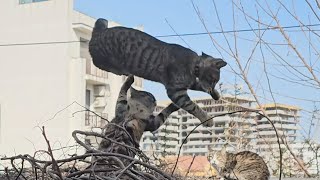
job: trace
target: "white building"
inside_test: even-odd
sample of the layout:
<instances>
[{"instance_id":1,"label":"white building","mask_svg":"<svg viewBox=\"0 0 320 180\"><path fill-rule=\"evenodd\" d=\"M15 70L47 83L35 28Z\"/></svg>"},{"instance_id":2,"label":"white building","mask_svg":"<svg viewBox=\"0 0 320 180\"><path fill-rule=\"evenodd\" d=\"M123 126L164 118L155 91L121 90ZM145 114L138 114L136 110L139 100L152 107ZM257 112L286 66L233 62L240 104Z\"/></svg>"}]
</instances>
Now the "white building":
<instances>
[{"instance_id":1,"label":"white building","mask_svg":"<svg viewBox=\"0 0 320 180\"><path fill-rule=\"evenodd\" d=\"M276 104L266 104L262 106L278 132L279 140L281 144L282 151L283 167L283 173L287 176L291 176L299 174L303 174L300 167L292 156L291 151L296 156L311 174L316 174L316 169L315 154L310 149L307 144L297 143L298 130L299 130L298 124L300 117L299 112L300 108L295 106L282 104ZM279 161L280 157L279 146L277 140L278 140L274 129L270 123L265 117L261 119L257 120L256 133L256 149L257 153L263 157L269 167L270 171L274 175L279 174Z\"/></svg>"},{"instance_id":2,"label":"white building","mask_svg":"<svg viewBox=\"0 0 320 180\"><path fill-rule=\"evenodd\" d=\"M208 148L215 150L221 149L223 145L227 143L234 148L232 150L240 150L252 148L252 143L254 128L254 121L255 113L239 113L213 118L214 126L212 127L205 127L201 126L188 137L187 143L183 145L182 151L184 155L204 155L208 152ZM254 108L254 100L250 98L241 96L224 95L220 100L216 101L211 98L207 98L195 99L194 101L211 116L215 116L220 114L239 110L250 109ZM195 126L199 124L199 120L193 116L182 111L181 136L181 143Z\"/></svg>"},{"instance_id":3,"label":"white building","mask_svg":"<svg viewBox=\"0 0 320 180\"><path fill-rule=\"evenodd\" d=\"M270 168L270 172L274 175L278 174L279 166L279 148L276 139L275 131L266 118L259 119L255 113L238 114L214 118L214 127L208 127L200 126L190 134L190 133L200 122L198 119L182 110L172 114L165 123L153 134L148 132L143 135L140 145L141 149L146 153L150 155L154 154L162 156L171 155L177 155L181 146L181 151L180 155L206 155L210 147L213 150L220 150L225 143L229 143L228 151L237 151L250 150L257 153L262 156ZM310 174L318 174L320 167L320 145L313 142L307 142L301 143L297 142L297 136L300 108L295 106L280 104L265 104L263 107L277 129L279 136L285 138L289 148L305 166ZM225 95L220 100L215 101L211 98L205 98L193 99L198 105L212 116L233 111L245 109L255 109L256 105L253 99L241 96L234 97L234 96ZM286 146L282 143L283 163L283 171L287 177L303 173L301 169ZM156 113L160 112L164 108L172 101L168 101L157 104ZM187 141L183 144L183 142L188 135Z\"/></svg>"},{"instance_id":4,"label":"white building","mask_svg":"<svg viewBox=\"0 0 320 180\"><path fill-rule=\"evenodd\" d=\"M1 14L0 21L2 25L0 29L0 155L8 155L24 153L32 153L36 150L47 148L38 126L45 126L47 136L51 143L52 148L55 149L73 144L71 133L74 129L88 130L92 127L104 125L100 119L83 111L85 106L109 119L113 118L116 99L124 78L100 70L93 66L88 51L88 42L95 19L73 10L73 0L16 0L1 2L0 10ZM142 88L142 79L136 79L135 85ZM109 22L109 26L117 26L117 23Z\"/></svg>"},{"instance_id":5,"label":"white building","mask_svg":"<svg viewBox=\"0 0 320 180\"><path fill-rule=\"evenodd\" d=\"M265 111L277 130L279 137L283 137L286 141L286 142L290 144L296 142L297 138L298 124L300 115L299 114L300 108L295 106L280 104L266 104L262 106L265 110ZM277 138L273 127L266 118L262 118L262 119L257 121L257 135L256 133L257 139L257 148L258 152L262 152L266 151L270 152L270 148L278 148Z\"/></svg>"},{"instance_id":6,"label":"white building","mask_svg":"<svg viewBox=\"0 0 320 180\"><path fill-rule=\"evenodd\" d=\"M199 126L193 133L189 133L201 122L193 116L182 110L177 113L173 114L159 130L154 135L150 133L145 133L140 144L143 151L150 153L153 152L158 153L166 149L167 154L176 154L184 140L188 136L187 140L183 145L181 151L181 155L204 155L208 152L208 148L215 149L213 150L221 149L222 145L227 142L234 147L234 150L239 149L248 149L252 148L252 143L254 128L254 113L238 114L214 118L214 127L207 127ZM221 100L216 101L211 98L201 98L192 100L195 102L204 110L213 116L219 114L247 108L251 109L254 107L253 100L249 98L239 96L235 97L230 95L224 95ZM158 106L157 112L160 111L165 105ZM162 103L163 104L167 104L170 102Z\"/></svg>"},{"instance_id":7,"label":"white building","mask_svg":"<svg viewBox=\"0 0 320 180\"><path fill-rule=\"evenodd\" d=\"M177 113L179 112L173 112L168 118L164 124L155 132L145 132L142 137L140 143L140 148L146 153L150 155L150 154L154 153L159 154L163 153L167 155L176 155L178 151L179 139L179 123L181 119L181 116ZM157 102L157 106L155 110L155 115L162 111L167 105L166 103L162 104Z\"/></svg>"},{"instance_id":8,"label":"white building","mask_svg":"<svg viewBox=\"0 0 320 180\"><path fill-rule=\"evenodd\" d=\"M172 153L176 152L188 135L186 143L182 147L182 155L203 155L207 153L209 147L214 150L219 150L226 142L230 145L234 151L245 150L251 150L261 152L266 151L270 152L270 148L277 148L276 136L272 127L265 117L260 120L256 120L258 114L249 112L244 114L240 113L224 116L214 118L214 127L206 127L200 126L190 133L200 122L198 119L182 110L179 110L178 113L173 114L163 126L155 134L145 133L141 143L142 149L147 152L149 151L162 152L160 147L165 147L167 152ZM275 125L280 136L286 137L287 142L290 144L296 142L297 137L299 112L299 108L294 106L279 104L277 106L270 104L263 105L263 107ZM220 100L216 101L211 98L204 98L194 99L192 100L210 115L213 116L223 113L246 109L256 109L256 104L253 99L243 96L238 96L224 95ZM162 105L158 105L156 112L160 111L171 102L162 102ZM149 149L153 143L153 149ZM160 146L164 143L166 146Z\"/></svg>"}]
</instances>

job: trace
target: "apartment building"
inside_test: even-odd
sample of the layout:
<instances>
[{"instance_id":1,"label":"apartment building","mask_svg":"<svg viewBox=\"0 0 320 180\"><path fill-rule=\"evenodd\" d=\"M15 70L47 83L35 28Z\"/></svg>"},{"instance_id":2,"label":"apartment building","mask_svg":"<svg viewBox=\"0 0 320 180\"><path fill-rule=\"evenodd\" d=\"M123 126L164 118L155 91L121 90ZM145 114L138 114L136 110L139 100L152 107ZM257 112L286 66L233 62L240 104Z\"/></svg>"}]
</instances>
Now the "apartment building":
<instances>
[{"instance_id":1,"label":"apartment building","mask_svg":"<svg viewBox=\"0 0 320 180\"><path fill-rule=\"evenodd\" d=\"M208 148L215 150L221 149L224 144L228 143L235 150L251 149L252 143L254 128L254 121L255 113L242 113L223 116L213 118L214 126L209 128L201 126L189 136L191 132L199 122L199 120L184 111L182 113L181 130L181 143L189 135L187 142L183 146L182 151L184 155L204 155L208 152ZM254 108L254 100L247 97L241 96L224 95L220 100L216 101L211 98L205 98L195 99L194 101L211 116L213 117L220 114L239 110L250 109Z\"/></svg>"},{"instance_id":2,"label":"apartment building","mask_svg":"<svg viewBox=\"0 0 320 180\"><path fill-rule=\"evenodd\" d=\"M2 23L0 30L0 118L0 155L6 155L30 153L40 149L46 149L46 144L41 134L40 127L45 126L46 133L53 149L72 146L74 142L71 136L72 131L76 129L87 130L104 125L105 121L91 113L85 111L84 106L110 120L114 115L114 109L119 90L125 78L97 69L92 63L88 50L88 44L95 19L79 12L73 10L73 0L14 0L1 2L0 10L1 14L0 19ZM136 77L135 84L136 88L142 88L142 79ZM109 26L119 26L116 22L109 21Z\"/></svg>"},{"instance_id":3,"label":"apartment building","mask_svg":"<svg viewBox=\"0 0 320 180\"><path fill-rule=\"evenodd\" d=\"M266 113L274 125L277 130L280 137L284 137L287 143L290 144L296 142L297 138L298 124L300 116L299 114L300 108L295 106L282 104L266 104L262 106L264 107ZM256 137L257 135L256 145L257 143L257 151L260 152L266 152L264 151L270 152L270 149L278 148L277 138L274 129L271 125L266 118L262 118L262 119L257 121L257 127L256 125L257 132Z\"/></svg>"},{"instance_id":4,"label":"apartment building","mask_svg":"<svg viewBox=\"0 0 320 180\"><path fill-rule=\"evenodd\" d=\"M176 154L179 150L179 149L182 144L181 155L206 155L209 148L215 150L221 149L224 144L227 143L234 147L233 150L246 149L250 149L253 147L252 142L253 144L255 126L254 121L255 114L251 113L229 115L214 118L214 127L206 127L200 126L195 129L195 127L201 122L193 116L182 110L179 110L178 112L169 117L165 124L159 128L158 132L152 133L145 133L140 144L143 151L149 153L163 153L164 148L167 154ZM192 100L199 105L204 110L212 116L236 110L251 109L255 107L254 100L243 96L224 95L220 100L216 101L209 97L196 99ZM164 108L170 102L162 102L163 103L157 107L157 112Z\"/></svg>"},{"instance_id":5,"label":"apartment building","mask_svg":"<svg viewBox=\"0 0 320 180\"><path fill-rule=\"evenodd\" d=\"M140 147L145 153L150 155L154 153L156 154L160 154L162 153L168 155L176 155L178 151L177 150L179 143L179 126L181 119L181 117L178 112L173 112L169 117L163 125L155 132L145 132L142 137L140 143ZM158 103L156 108L155 111L155 115L156 115L167 106L167 103Z\"/></svg>"},{"instance_id":6,"label":"apartment building","mask_svg":"<svg viewBox=\"0 0 320 180\"><path fill-rule=\"evenodd\" d=\"M292 158L292 152L298 158L304 162L307 163L306 167L311 174L316 173L317 165L315 161L315 154L309 149L308 145L297 141L298 132L299 128L298 125L300 116L299 114L300 108L295 106L282 104L266 104L262 106L269 118L272 122L277 130L282 150L282 158L284 163L283 168L283 173L287 176L303 174L299 166L294 158ZM278 139L274 129L270 123L267 118L257 119L256 124L257 122L255 137L256 135L256 152L261 156L262 156L268 165L270 170L274 175L278 173L280 155L279 150Z\"/></svg>"},{"instance_id":7,"label":"apartment building","mask_svg":"<svg viewBox=\"0 0 320 180\"><path fill-rule=\"evenodd\" d=\"M165 124L156 132L152 133L145 133L141 142L141 146L144 151L149 151L162 152L160 147L165 148L167 152L173 154L178 151L178 146L179 148L187 136L189 136L182 146L181 154L186 155L202 155L206 154L209 148L216 150L220 149L226 143L230 144L231 150L237 151L247 149L260 152L266 151L270 152L270 148L277 148L276 136L273 128L266 118L257 119L257 113L240 113L224 116L214 118L214 127L206 127L200 126L194 129L200 122L197 118L182 110L180 110L169 117ZM297 139L297 135L299 118L299 107L281 104L265 104L263 107L277 129L280 136L284 136L289 144L295 143ZM196 103L211 116L215 116L224 113L240 110L256 108L256 104L253 99L241 96L224 95L220 100L216 101L211 98L201 98L192 100ZM170 101L157 105L156 113L161 111Z\"/></svg>"}]
</instances>

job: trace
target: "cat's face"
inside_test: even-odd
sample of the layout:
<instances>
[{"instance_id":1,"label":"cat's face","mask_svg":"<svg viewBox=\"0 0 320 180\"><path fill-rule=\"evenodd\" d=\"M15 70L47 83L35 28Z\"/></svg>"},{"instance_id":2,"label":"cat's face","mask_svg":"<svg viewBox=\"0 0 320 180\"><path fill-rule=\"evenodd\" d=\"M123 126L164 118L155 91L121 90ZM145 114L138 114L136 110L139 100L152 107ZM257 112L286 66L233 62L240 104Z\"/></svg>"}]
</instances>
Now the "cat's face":
<instances>
[{"instance_id":1,"label":"cat's face","mask_svg":"<svg viewBox=\"0 0 320 180\"><path fill-rule=\"evenodd\" d=\"M220 168L224 168L226 164L227 160L227 153L225 148L224 148L220 151L214 151L211 156L211 161L215 164Z\"/></svg>"},{"instance_id":2,"label":"cat's face","mask_svg":"<svg viewBox=\"0 0 320 180\"><path fill-rule=\"evenodd\" d=\"M129 108L130 106L129 113L134 117L138 119L148 119L153 113L156 106L156 100L154 96L150 93L145 91L138 91L131 87L130 91L131 93L130 99L128 100Z\"/></svg>"},{"instance_id":3,"label":"cat's face","mask_svg":"<svg viewBox=\"0 0 320 180\"><path fill-rule=\"evenodd\" d=\"M213 57L208 55L204 53L203 52L201 56L200 56L204 63L202 67L200 67L199 78L199 84L202 89L202 91L204 91L210 94L214 100L218 100L220 98L219 94L215 88L215 87L217 83L220 79L220 69L225 66L227 65L227 63L221 59L217 58L213 58Z\"/></svg>"}]
</instances>

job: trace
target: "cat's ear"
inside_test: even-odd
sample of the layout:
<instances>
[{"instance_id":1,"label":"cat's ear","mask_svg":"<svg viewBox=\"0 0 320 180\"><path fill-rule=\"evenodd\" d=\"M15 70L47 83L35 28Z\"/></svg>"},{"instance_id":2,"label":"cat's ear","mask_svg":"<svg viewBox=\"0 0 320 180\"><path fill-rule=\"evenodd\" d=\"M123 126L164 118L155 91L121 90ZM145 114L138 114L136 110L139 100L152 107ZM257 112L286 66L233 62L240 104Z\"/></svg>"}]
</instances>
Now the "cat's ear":
<instances>
[{"instance_id":1,"label":"cat's ear","mask_svg":"<svg viewBox=\"0 0 320 180\"><path fill-rule=\"evenodd\" d=\"M210 56L206 54L205 54L203 51L201 56L205 58L210 57Z\"/></svg>"},{"instance_id":2,"label":"cat's ear","mask_svg":"<svg viewBox=\"0 0 320 180\"><path fill-rule=\"evenodd\" d=\"M217 60L219 61L215 61L215 66L219 69L227 65L227 63L221 59Z\"/></svg>"}]
</instances>

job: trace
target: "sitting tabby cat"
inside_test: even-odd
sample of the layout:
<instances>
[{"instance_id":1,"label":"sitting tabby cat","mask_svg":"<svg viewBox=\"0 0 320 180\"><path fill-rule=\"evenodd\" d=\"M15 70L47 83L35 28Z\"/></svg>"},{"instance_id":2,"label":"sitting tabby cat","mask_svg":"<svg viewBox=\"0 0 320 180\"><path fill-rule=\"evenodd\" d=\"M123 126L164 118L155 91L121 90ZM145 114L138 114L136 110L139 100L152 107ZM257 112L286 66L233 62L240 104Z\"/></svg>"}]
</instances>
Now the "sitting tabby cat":
<instances>
[{"instance_id":1,"label":"sitting tabby cat","mask_svg":"<svg viewBox=\"0 0 320 180\"><path fill-rule=\"evenodd\" d=\"M248 151L243 151L235 154L226 152L225 146L221 151L217 151L213 153L213 157L209 159L211 163L216 165L220 169L219 172L220 176L228 180L268 180L270 175L268 168L266 164L262 158L258 154Z\"/></svg>"},{"instance_id":2,"label":"sitting tabby cat","mask_svg":"<svg viewBox=\"0 0 320 180\"><path fill-rule=\"evenodd\" d=\"M128 137L127 134L122 133L118 133L114 130L114 126L107 124L104 130L104 135L110 138L115 139L119 142L124 141L125 144L130 145L134 147L138 147L142 135L144 131L154 131L158 129L164 122L167 117L173 112L178 110L179 108L172 103L168 107L164 109L156 116L152 115L156 106L156 101L154 97L151 93L144 91L139 91L132 88L131 86L134 80L134 76L130 75L122 86L117 100L115 114L115 118L110 122L121 126L124 124L131 137ZM107 140L102 140L99 146L99 149L105 152L109 152L126 153L126 148L122 146L118 146L115 150L111 145L111 142ZM131 95L127 101L127 92L130 87Z\"/></svg>"},{"instance_id":3,"label":"sitting tabby cat","mask_svg":"<svg viewBox=\"0 0 320 180\"><path fill-rule=\"evenodd\" d=\"M107 20L103 19L98 19L95 24L89 46L89 50L94 63L98 68L120 75L127 75L132 74L153 81L162 83L166 88L169 98L179 107L185 110L196 117L202 122L210 118L202 109L191 100L187 94L188 89L206 92L210 94L215 100L219 100L219 94L214 88L220 78L220 68L224 67L227 63L221 59L214 58L204 53L200 56L191 50L176 44L169 44L161 41L141 31L129 28L119 27L107 28L108 24ZM213 121L211 120L203 124L206 126L213 126Z\"/></svg>"}]
</instances>

